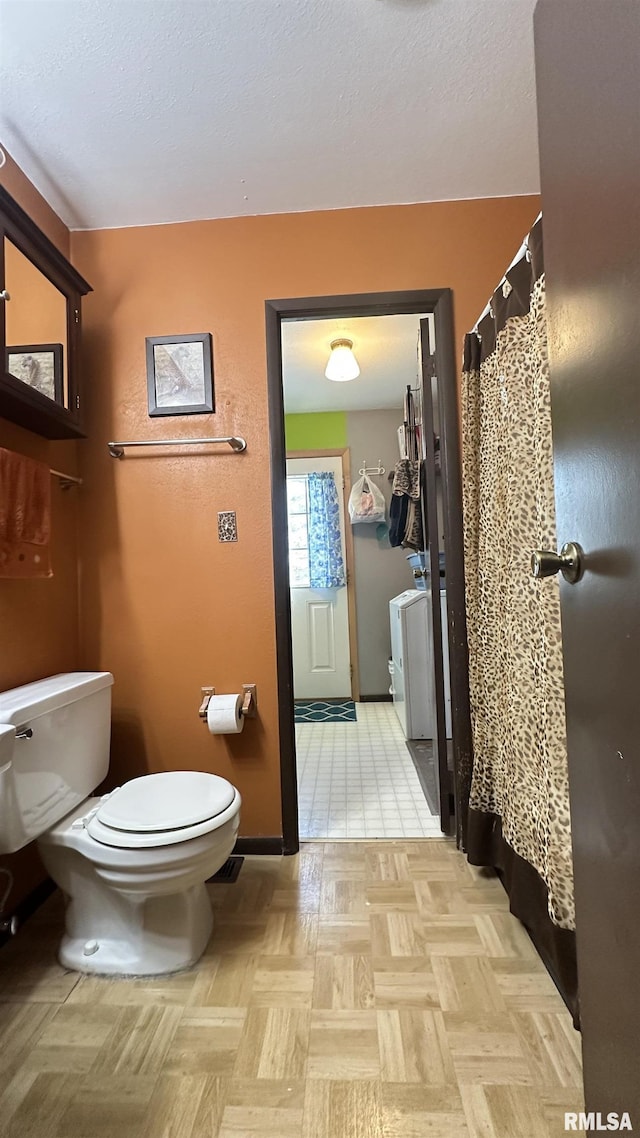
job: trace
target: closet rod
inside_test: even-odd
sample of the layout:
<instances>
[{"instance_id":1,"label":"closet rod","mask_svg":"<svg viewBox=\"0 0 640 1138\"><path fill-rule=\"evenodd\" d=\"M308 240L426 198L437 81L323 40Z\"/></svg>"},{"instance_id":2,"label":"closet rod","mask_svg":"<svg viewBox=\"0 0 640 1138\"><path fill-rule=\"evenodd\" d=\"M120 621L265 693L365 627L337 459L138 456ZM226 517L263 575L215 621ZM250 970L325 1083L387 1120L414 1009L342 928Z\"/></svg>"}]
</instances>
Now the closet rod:
<instances>
[{"instance_id":1,"label":"closet rod","mask_svg":"<svg viewBox=\"0 0 640 1138\"><path fill-rule=\"evenodd\" d=\"M124 458L124 449L131 447L184 446L223 443L228 444L234 452L238 453L246 450L247 444L245 439L239 436L231 436L227 437L195 438L160 439L132 441L112 441L107 443L110 455L115 458Z\"/></svg>"},{"instance_id":2,"label":"closet rod","mask_svg":"<svg viewBox=\"0 0 640 1138\"><path fill-rule=\"evenodd\" d=\"M64 488L68 488L71 484L82 485L83 481L81 478L64 473L54 469L50 468L50 475L59 479L63 487Z\"/></svg>"}]
</instances>

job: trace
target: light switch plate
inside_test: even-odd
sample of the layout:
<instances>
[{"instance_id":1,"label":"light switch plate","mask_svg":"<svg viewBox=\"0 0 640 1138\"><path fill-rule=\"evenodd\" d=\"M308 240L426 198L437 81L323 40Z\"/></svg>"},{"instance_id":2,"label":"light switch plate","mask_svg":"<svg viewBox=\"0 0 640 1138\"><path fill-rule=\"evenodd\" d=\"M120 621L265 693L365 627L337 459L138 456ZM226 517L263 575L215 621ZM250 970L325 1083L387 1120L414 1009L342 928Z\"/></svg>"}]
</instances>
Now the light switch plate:
<instances>
[{"instance_id":1,"label":"light switch plate","mask_svg":"<svg viewBox=\"0 0 640 1138\"><path fill-rule=\"evenodd\" d=\"M236 511L222 511L217 514L218 520L218 537L220 542L234 542L238 541Z\"/></svg>"}]
</instances>

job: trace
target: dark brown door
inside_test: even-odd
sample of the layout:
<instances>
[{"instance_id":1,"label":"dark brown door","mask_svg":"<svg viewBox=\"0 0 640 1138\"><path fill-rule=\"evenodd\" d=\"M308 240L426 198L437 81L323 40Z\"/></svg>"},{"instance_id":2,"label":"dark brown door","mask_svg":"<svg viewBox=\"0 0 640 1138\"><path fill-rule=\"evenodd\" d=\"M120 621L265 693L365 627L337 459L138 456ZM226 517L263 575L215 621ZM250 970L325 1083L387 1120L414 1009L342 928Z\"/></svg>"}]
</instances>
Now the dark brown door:
<instances>
[{"instance_id":1,"label":"dark brown door","mask_svg":"<svg viewBox=\"0 0 640 1138\"><path fill-rule=\"evenodd\" d=\"M640 1131L640 641L640 7L634 0L540 0L534 17L545 257L548 303L558 542L577 541L585 551L585 575L578 584L561 584L570 785L575 871L578 970L587 1108L596 1112L630 1111L634 1131Z\"/></svg>"},{"instance_id":2,"label":"dark brown door","mask_svg":"<svg viewBox=\"0 0 640 1138\"><path fill-rule=\"evenodd\" d=\"M425 537L426 569L426 585L430 605L433 640L432 647L435 713L433 746L439 796L439 808L441 828L446 835L452 834L453 814L452 777L449 775L446 730L444 671L442 640L443 634L440 599L440 531L437 487L440 482L441 502L443 497L439 457L436 452L436 426L434 412L433 379L436 375L436 356L430 352L429 321L423 318L420 322L420 337L422 376L422 407L425 457L421 467L423 523Z\"/></svg>"}]
</instances>

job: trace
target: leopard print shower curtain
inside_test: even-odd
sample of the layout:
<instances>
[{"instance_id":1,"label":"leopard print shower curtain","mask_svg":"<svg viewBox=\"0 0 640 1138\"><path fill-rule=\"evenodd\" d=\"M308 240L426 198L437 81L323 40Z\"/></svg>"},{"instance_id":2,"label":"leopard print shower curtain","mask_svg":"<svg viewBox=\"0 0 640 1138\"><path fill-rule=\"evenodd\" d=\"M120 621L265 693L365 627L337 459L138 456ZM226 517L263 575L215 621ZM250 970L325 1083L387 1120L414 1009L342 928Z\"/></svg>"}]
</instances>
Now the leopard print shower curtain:
<instances>
[{"instance_id":1,"label":"leopard print shower curtain","mask_svg":"<svg viewBox=\"0 0 640 1138\"><path fill-rule=\"evenodd\" d=\"M533 549L556 549L550 396L545 317L544 273L536 277L530 264L516 274L522 287L523 273L529 273L526 302L510 306L522 314L510 315L508 302L479 326L491 331L480 338L475 332L466 337L462 395L463 498L466 598L474 760L468 792L470 818L475 812L492 817L507 844L536 870L547 888L549 916L560 929L574 929L573 883L558 578L533 581L529 562Z\"/></svg>"}]
</instances>

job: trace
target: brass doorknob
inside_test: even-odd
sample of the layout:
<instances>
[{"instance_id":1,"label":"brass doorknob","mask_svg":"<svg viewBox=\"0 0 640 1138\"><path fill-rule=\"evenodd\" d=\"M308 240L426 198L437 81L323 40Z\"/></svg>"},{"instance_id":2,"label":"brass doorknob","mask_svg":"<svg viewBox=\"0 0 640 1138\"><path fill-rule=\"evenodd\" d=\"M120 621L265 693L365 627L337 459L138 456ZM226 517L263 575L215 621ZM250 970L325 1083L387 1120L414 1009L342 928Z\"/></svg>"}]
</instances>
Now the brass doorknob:
<instances>
[{"instance_id":1,"label":"brass doorknob","mask_svg":"<svg viewBox=\"0 0 640 1138\"><path fill-rule=\"evenodd\" d=\"M582 577L584 569L584 552L578 543L569 542L564 544L559 554L553 551L545 550L537 550L532 553L531 560L531 566L532 576L537 579L554 575L560 571L566 581L573 584L578 582Z\"/></svg>"}]
</instances>

